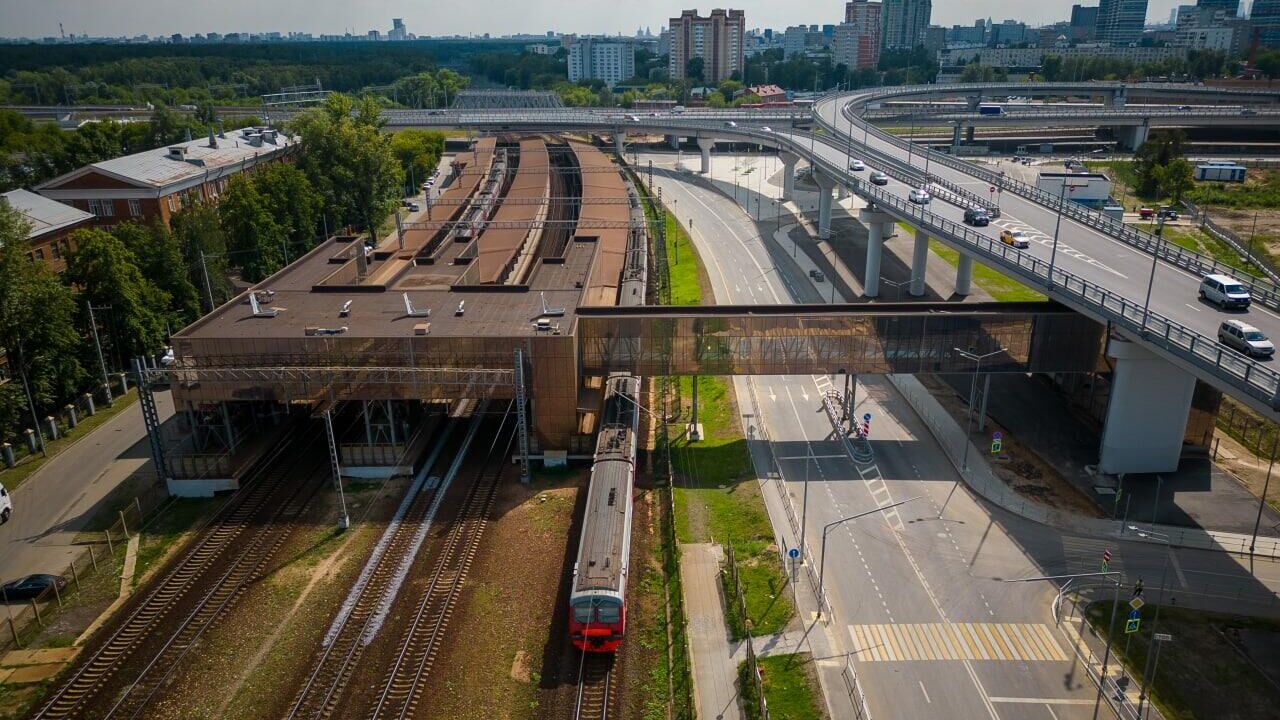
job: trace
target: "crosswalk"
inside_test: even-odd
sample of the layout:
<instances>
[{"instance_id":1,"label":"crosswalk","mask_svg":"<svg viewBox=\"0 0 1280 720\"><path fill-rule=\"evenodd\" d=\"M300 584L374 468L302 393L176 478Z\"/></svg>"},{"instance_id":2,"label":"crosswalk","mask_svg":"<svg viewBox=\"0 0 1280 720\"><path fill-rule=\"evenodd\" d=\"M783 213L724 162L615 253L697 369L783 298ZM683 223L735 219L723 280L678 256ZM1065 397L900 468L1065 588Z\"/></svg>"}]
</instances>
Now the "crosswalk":
<instances>
[{"instance_id":1,"label":"crosswalk","mask_svg":"<svg viewBox=\"0 0 1280 720\"><path fill-rule=\"evenodd\" d=\"M941 623L891 624L849 625L849 631L856 646L855 657L862 662L981 660L1062 662L1069 658L1054 639L1047 625L1035 623Z\"/></svg>"}]
</instances>

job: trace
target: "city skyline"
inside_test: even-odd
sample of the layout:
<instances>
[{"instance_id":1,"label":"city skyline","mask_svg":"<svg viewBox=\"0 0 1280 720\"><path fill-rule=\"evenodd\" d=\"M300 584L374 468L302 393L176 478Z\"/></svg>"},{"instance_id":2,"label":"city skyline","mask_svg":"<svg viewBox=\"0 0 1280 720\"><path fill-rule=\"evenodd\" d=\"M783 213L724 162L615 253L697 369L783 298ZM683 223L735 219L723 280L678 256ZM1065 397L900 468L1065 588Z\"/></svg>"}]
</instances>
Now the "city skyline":
<instances>
[{"instance_id":1,"label":"city skyline","mask_svg":"<svg viewBox=\"0 0 1280 720\"><path fill-rule=\"evenodd\" d=\"M201 12L174 16L171 5L161 0L116 0L108 4L86 0L55 0L35 5L9 0L0 0L0 24L6 37L58 37L60 21L66 34L112 37L122 36L246 32L305 32L315 34L363 34L374 28L385 34L393 17L403 18L409 32L419 35L442 35L543 33L549 30L566 33L633 34L637 28L649 27L656 33L670 17L678 16L681 10L695 8L704 13L718 6L745 10L748 28L780 28L803 23L839 23L845 3L831 0L800 0L785 5L761 0L724 3L668 2L637 6L574 3L563 0L528 0L517 4L504 0L481 0L463 5L448 5L425 9L421 4L402 0L373 0L356 5L329 0L267 4L234 0L203 7ZM1069 18L1072 4L1096 4L1077 0L1051 0L1036 4L1025 12L1009 13L1008 4L999 0L967 0L961 3L937 3L930 22L935 25L971 24L975 18L1013 19L1037 26ZM1190 0L1150 0L1147 21L1165 20L1173 8Z\"/></svg>"}]
</instances>

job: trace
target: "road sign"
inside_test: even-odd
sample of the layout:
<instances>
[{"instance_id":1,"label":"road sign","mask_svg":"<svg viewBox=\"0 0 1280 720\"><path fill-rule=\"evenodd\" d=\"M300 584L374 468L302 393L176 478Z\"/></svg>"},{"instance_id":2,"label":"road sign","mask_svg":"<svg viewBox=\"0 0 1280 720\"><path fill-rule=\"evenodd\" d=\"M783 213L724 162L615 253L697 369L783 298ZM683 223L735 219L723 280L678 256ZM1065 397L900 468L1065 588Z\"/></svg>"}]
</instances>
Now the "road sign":
<instances>
[{"instance_id":1,"label":"road sign","mask_svg":"<svg viewBox=\"0 0 1280 720\"><path fill-rule=\"evenodd\" d=\"M992 433L992 437L993 441L1001 441L1003 436L1001 431L997 431Z\"/></svg>"},{"instance_id":2,"label":"road sign","mask_svg":"<svg viewBox=\"0 0 1280 720\"><path fill-rule=\"evenodd\" d=\"M1002 447L1002 443L998 440L992 442L991 447L991 451L992 455L1001 453Z\"/></svg>"},{"instance_id":3,"label":"road sign","mask_svg":"<svg viewBox=\"0 0 1280 720\"><path fill-rule=\"evenodd\" d=\"M800 553L799 549L794 547L788 550L788 555L791 559L795 559L799 557Z\"/></svg>"},{"instance_id":4,"label":"road sign","mask_svg":"<svg viewBox=\"0 0 1280 720\"><path fill-rule=\"evenodd\" d=\"M1155 641L1163 642L1167 642L1172 640L1172 635L1165 633L1155 633L1153 637Z\"/></svg>"},{"instance_id":5,"label":"road sign","mask_svg":"<svg viewBox=\"0 0 1280 720\"><path fill-rule=\"evenodd\" d=\"M1129 619L1140 619L1140 611L1137 609L1133 609L1129 614Z\"/></svg>"},{"instance_id":6,"label":"road sign","mask_svg":"<svg viewBox=\"0 0 1280 720\"><path fill-rule=\"evenodd\" d=\"M872 415L869 413L865 413L862 418L865 423L869 423L872 419Z\"/></svg>"},{"instance_id":7,"label":"road sign","mask_svg":"<svg viewBox=\"0 0 1280 720\"><path fill-rule=\"evenodd\" d=\"M1133 608L1135 612L1145 605L1145 602L1139 597L1134 597L1128 604Z\"/></svg>"},{"instance_id":8,"label":"road sign","mask_svg":"<svg viewBox=\"0 0 1280 720\"><path fill-rule=\"evenodd\" d=\"M1140 619L1130 619L1126 621L1125 633L1130 634L1137 633L1140 626Z\"/></svg>"}]
</instances>

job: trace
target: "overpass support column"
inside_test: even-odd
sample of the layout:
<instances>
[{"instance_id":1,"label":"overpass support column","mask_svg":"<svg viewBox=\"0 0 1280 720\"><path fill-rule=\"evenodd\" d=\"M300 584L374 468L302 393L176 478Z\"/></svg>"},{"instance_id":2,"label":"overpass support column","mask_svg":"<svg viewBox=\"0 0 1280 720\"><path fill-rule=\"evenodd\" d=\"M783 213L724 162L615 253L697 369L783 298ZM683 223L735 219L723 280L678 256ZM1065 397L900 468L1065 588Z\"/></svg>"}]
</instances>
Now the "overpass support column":
<instances>
[{"instance_id":1,"label":"overpass support column","mask_svg":"<svg viewBox=\"0 0 1280 720\"><path fill-rule=\"evenodd\" d=\"M954 148L960 146L963 141L964 126L958 122L953 129L952 147Z\"/></svg>"},{"instance_id":2,"label":"overpass support column","mask_svg":"<svg viewBox=\"0 0 1280 720\"><path fill-rule=\"evenodd\" d=\"M1111 97L1111 107L1118 109L1123 109L1126 105L1126 95L1124 87L1121 87L1114 91Z\"/></svg>"},{"instance_id":3,"label":"overpass support column","mask_svg":"<svg viewBox=\"0 0 1280 720\"><path fill-rule=\"evenodd\" d=\"M677 151L680 147L680 136L673 134L666 135L666 140L671 148L672 149Z\"/></svg>"},{"instance_id":4,"label":"overpass support column","mask_svg":"<svg viewBox=\"0 0 1280 720\"><path fill-rule=\"evenodd\" d=\"M710 173L711 169L710 165L711 161L711 152L715 143L715 138L705 138L699 137L696 141L701 152L701 173L706 174Z\"/></svg>"},{"instance_id":5,"label":"overpass support column","mask_svg":"<svg viewBox=\"0 0 1280 720\"><path fill-rule=\"evenodd\" d=\"M1174 472L1178 467L1196 382L1194 376L1147 351L1136 343L1113 336L1108 343L1107 354L1116 361L1111 390L1101 441L1099 471L1108 474Z\"/></svg>"},{"instance_id":6,"label":"overpass support column","mask_svg":"<svg viewBox=\"0 0 1280 720\"><path fill-rule=\"evenodd\" d=\"M863 281L864 297L874 298L879 296L880 273L884 241L888 229L892 227L893 220L891 216L878 211L873 207L869 207L859 212L859 219L868 227L868 242L866 254L865 275Z\"/></svg>"},{"instance_id":7,"label":"overpass support column","mask_svg":"<svg viewBox=\"0 0 1280 720\"><path fill-rule=\"evenodd\" d=\"M955 294L961 296L968 296L971 292L973 265L974 261L972 256L965 253L961 252L958 259L955 285L954 290Z\"/></svg>"},{"instance_id":8,"label":"overpass support column","mask_svg":"<svg viewBox=\"0 0 1280 720\"><path fill-rule=\"evenodd\" d=\"M929 246L929 237L924 231L916 230L909 294L915 297L922 297L925 292L925 277Z\"/></svg>"},{"instance_id":9,"label":"overpass support column","mask_svg":"<svg viewBox=\"0 0 1280 720\"><path fill-rule=\"evenodd\" d=\"M1121 144L1127 149L1136 151L1147 140L1149 133L1149 126L1145 121L1144 124L1130 127L1117 127L1115 133Z\"/></svg>"},{"instance_id":10,"label":"overpass support column","mask_svg":"<svg viewBox=\"0 0 1280 720\"><path fill-rule=\"evenodd\" d=\"M971 143L975 141L976 135L976 126L969 125L965 130L965 134L966 142Z\"/></svg>"},{"instance_id":11,"label":"overpass support column","mask_svg":"<svg viewBox=\"0 0 1280 720\"><path fill-rule=\"evenodd\" d=\"M621 159L624 155L627 138L627 133L624 131L614 131L614 137L615 147L617 154Z\"/></svg>"},{"instance_id":12,"label":"overpass support column","mask_svg":"<svg viewBox=\"0 0 1280 720\"><path fill-rule=\"evenodd\" d=\"M785 152L780 152L779 156L783 163L783 169L784 173L783 182L783 200L792 200L794 196L795 184L795 172L799 157L793 154Z\"/></svg>"},{"instance_id":13,"label":"overpass support column","mask_svg":"<svg viewBox=\"0 0 1280 720\"><path fill-rule=\"evenodd\" d=\"M819 213L819 238L824 239L829 239L831 234L832 196L832 191L836 186L836 182L815 168L813 178L818 185Z\"/></svg>"}]
</instances>

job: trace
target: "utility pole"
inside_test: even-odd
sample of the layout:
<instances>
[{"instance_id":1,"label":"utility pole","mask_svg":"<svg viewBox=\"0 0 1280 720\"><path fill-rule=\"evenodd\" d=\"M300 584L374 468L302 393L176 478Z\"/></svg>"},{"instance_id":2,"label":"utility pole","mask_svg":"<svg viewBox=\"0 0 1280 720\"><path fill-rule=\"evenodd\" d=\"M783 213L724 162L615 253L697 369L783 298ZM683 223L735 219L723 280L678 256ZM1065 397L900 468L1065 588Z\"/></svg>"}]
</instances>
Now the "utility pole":
<instances>
[{"instance_id":1,"label":"utility pole","mask_svg":"<svg viewBox=\"0 0 1280 720\"><path fill-rule=\"evenodd\" d=\"M112 400L112 395L109 382L108 373L103 354L94 312L95 308L90 301L86 301L86 306L88 310L92 332L103 378L103 386L106 400L109 405ZM110 306L101 306L96 309L110 309Z\"/></svg>"}]
</instances>

